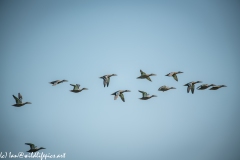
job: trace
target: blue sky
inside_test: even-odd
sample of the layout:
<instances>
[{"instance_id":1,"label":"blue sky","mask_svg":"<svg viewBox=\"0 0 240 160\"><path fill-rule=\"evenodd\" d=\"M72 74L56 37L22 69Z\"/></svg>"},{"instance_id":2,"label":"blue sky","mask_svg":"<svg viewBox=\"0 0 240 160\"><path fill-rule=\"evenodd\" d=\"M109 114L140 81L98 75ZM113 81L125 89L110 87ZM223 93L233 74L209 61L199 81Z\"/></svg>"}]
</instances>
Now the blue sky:
<instances>
[{"instance_id":1,"label":"blue sky","mask_svg":"<svg viewBox=\"0 0 240 160\"><path fill-rule=\"evenodd\" d=\"M10 1L0 1L0 17L1 27L0 68L2 75L0 81L2 85L0 93L2 98L0 110L2 114L0 119L1 133L0 152L10 152L15 153L28 151L29 147L23 143L29 142L46 148L43 153L58 154L66 153L66 159L113 160L131 159L145 160L166 159L170 160L181 159L212 160L239 159L240 140L239 117L239 87L238 83L240 42L239 3L235 1L103 1ZM187 88L183 85L189 82L200 80L207 84L226 85L228 86L215 91L208 90L200 91L196 90L194 94L186 92ZM12 106L15 102L12 96L20 92L24 101L33 102L20 108ZM112 78L108 88L104 88L100 76L113 73L119 75ZM158 75L153 77L151 82L146 80L136 79L140 74L140 69L147 73L154 73ZM141 96L138 89L159 96L146 101L138 100ZM114 100L112 95L116 90L132 90L124 94L125 102L120 99ZM90 90L75 94L69 91L73 88L69 84L78 84ZM178 76L179 82L164 75L173 71L183 71ZM171 86L178 89L159 93L158 88L163 85ZM52 87L49 82L58 79L65 79L69 81Z\"/></svg>"}]
</instances>

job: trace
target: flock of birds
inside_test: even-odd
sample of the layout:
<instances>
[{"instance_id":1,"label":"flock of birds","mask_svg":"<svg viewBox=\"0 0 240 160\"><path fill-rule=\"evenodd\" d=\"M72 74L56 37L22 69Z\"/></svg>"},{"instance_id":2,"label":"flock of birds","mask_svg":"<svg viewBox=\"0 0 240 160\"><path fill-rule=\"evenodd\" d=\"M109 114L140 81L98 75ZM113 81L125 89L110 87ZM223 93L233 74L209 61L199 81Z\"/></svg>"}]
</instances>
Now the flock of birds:
<instances>
[{"instance_id":1,"label":"flock of birds","mask_svg":"<svg viewBox=\"0 0 240 160\"><path fill-rule=\"evenodd\" d=\"M201 85L196 88L199 90L204 90L210 87L211 87L210 90L216 90L223 87L227 87L226 85L204 84ZM26 104L31 104L31 102L22 102L22 96L19 92L17 97L13 95L14 98L16 102L17 103L11 106L19 107L23 106ZM186 86L187 86L187 93L191 92L190 91L191 89L192 94L194 94L195 86L196 83L202 83L202 81L193 81L183 85ZM119 90L115 92L110 95L114 95L114 99L115 101L118 97L119 96L124 103L125 101L123 93L126 92L132 92L129 90ZM105 87L107 86L108 88L110 81L110 77L114 76L118 76L115 74L108 74L110 75L105 75L99 78L103 79L103 86ZM151 76L156 76L156 74L147 74L141 70L140 71L141 75L136 79L146 79L150 81L152 81L150 77ZM73 88L72 90L69 90L74 93L78 93L84 90L88 90L89 89L85 88L80 89L80 85L78 84L69 84L74 87ZM138 90L141 94L142 92L142 97L138 99L144 100L147 100L153 97L158 97L155 95L149 95L147 92ZM35 152L42 149L47 149L42 147L38 148L34 144L30 143L25 143L25 144L30 146L30 150L26 152ZM173 72L169 73L166 75L165 76L173 77L177 82L178 80L177 74L184 73L180 71L178 72ZM159 88L158 91L167 91L171 89L177 89L173 87L169 87L164 85ZM53 85L52 86L65 82L69 82L66 80L56 80L49 83Z\"/></svg>"}]
</instances>

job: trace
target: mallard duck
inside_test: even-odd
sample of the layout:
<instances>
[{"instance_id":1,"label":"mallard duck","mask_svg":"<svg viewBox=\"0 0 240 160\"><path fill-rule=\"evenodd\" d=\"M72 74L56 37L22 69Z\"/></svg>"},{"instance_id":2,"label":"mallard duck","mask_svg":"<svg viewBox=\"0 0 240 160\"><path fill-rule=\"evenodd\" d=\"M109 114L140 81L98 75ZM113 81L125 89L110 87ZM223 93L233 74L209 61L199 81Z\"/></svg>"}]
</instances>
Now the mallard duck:
<instances>
[{"instance_id":1,"label":"mallard duck","mask_svg":"<svg viewBox=\"0 0 240 160\"><path fill-rule=\"evenodd\" d=\"M141 70L140 69L141 76L137 77L137 79L146 79L150 81L151 81L150 76L156 76L156 74L147 74Z\"/></svg>"},{"instance_id":2,"label":"mallard duck","mask_svg":"<svg viewBox=\"0 0 240 160\"><path fill-rule=\"evenodd\" d=\"M159 91L164 91L162 92L172 89L177 89L174 87L168 87L164 85L165 86L161 86L158 90Z\"/></svg>"},{"instance_id":3,"label":"mallard duck","mask_svg":"<svg viewBox=\"0 0 240 160\"><path fill-rule=\"evenodd\" d=\"M209 84L211 85L205 84L203 84L197 87L198 90L204 90L212 86L217 86L214 84Z\"/></svg>"},{"instance_id":4,"label":"mallard duck","mask_svg":"<svg viewBox=\"0 0 240 160\"><path fill-rule=\"evenodd\" d=\"M25 144L30 146L30 150L26 151L29 152L37 152L37 151L42 149L46 149L47 148L39 147L41 148L36 148L38 147L31 143L25 143Z\"/></svg>"},{"instance_id":5,"label":"mallard duck","mask_svg":"<svg viewBox=\"0 0 240 160\"><path fill-rule=\"evenodd\" d=\"M126 92L132 92L129 90L121 90L117 91L110 95L115 95L114 98L115 101L118 97L119 95L120 97L124 103L125 101L123 93Z\"/></svg>"},{"instance_id":6,"label":"mallard duck","mask_svg":"<svg viewBox=\"0 0 240 160\"><path fill-rule=\"evenodd\" d=\"M184 85L184 86L188 86L187 91L188 94L191 88L192 95L193 93L194 95L195 84L198 83L202 83L202 81L198 81L194 82L190 82Z\"/></svg>"},{"instance_id":7,"label":"mallard duck","mask_svg":"<svg viewBox=\"0 0 240 160\"><path fill-rule=\"evenodd\" d=\"M69 84L74 87L73 90L69 90L72 92L77 93L82 91L83 90L87 90L89 89L85 88L80 89L80 85L79 84L73 85L75 84Z\"/></svg>"},{"instance_id":8,"label":"mallard duck","mask_svg":"<svg viewBox=\"0 0 240 160\"><path fill-rule=\"evenodd\" d=\"M66 80L56 80L48 83L52 84L52 86L54 86L63 82L69 82Z\"/></svg>"},{"instance_id":9,"label":"mallard duck","mask_svg":"<svg viewBox=\"0 0 240 160\"><path fill-rule=\"evenodd\" d=\"M108 88L110 81L110 77L113 76L118 76L115 74L111 74L109 75L105 75L101 77L98 77L102 79L103 79L103 83L104 87L107 86Z\"/></svg>"},{"instance_id":10,"label":"mallard duck","mask_svg":"<svg viewBox=\"0 0 240 160\"><path fill-rule=\"evenodd\" d=\"M178 81L177 74L182 73L184 72L179 71L177 72L173 72L169 73L166 75L164 76L168 76L171 77L171 76L177 81Z\"/></svg>"},{"instance_id":11,"label":"mallard duck","mask_svg":"<svg viewBox=\"0 0 240 160\"><path fill-rule=\"evenodd\" d=\"M22 103L22 96L19 92L18 95L18 97L17 97L13 95L12 95L14 98L16 102L17 103L11 106L20 107L26 104L31 104L31 102L28 102Z\"/></svg>"},{"instance_id":12,"label":"mallard duck","mask_svg":"<svg viewBox=\"0 0 240 160\"><path fill-rule=\"evenodd\" d=\"M150 96L150 95L146 93L148 92L141 91L139 90L140 93L142 93L142 98L138 98L142 100L147 100L153 97L158 97L155 95Z\"/></svg>"},{"instance_id":13,"label":"mallard duck","mask_svg":"<svg viewBox=\"0 0 240 160\"><path fill-rule=\"evenodd\" d=\"M216 90L223 87L228 87L225 85L218 85L214 86L208 90Z\"/></svg>"}]
</instances>

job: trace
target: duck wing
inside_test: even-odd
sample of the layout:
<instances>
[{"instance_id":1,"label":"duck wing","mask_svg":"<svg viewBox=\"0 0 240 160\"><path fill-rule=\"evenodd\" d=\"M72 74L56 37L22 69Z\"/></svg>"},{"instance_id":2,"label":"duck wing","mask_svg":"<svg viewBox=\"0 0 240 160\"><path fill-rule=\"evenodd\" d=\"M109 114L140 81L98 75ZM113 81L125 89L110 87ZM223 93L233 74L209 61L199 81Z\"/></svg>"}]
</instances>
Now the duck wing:
<instances>
[{"instance_id":1,"label":"duck wing","mask_svg":"<svg viewBox=\"0 0 240 160\"><path fill-rule=\"evenodd\" d=\"M141 91L139 89L139 92L141 92L143 97L147 97L147 92Z\"/></svg>"},{"instance_id":2,"label":"duck wing","mask_svg":"<svg viewBox=\"0 0 240 160\"><path fill-rule=\"evenodd\" d=\"M58 84L59 82L59 80L55 80L57 81L53 81L52 85L53 83L53 87L54 86Z\"/></svg>"},{"instance_id":3,"label":"duck wing","mask_svg":"<svg viewBox=\"0 0 240 160\"><path fill-rule=\"evenodd\" d=\"M196 85L192 84L191 89L192 94L194 94L194 90L195 86Z\"/></svg>"},{"instance_id":4,"label":"duck wing","mask_svg":"<svg viewBox=\"0 0 240 160\"><path fill-rule=\"evenodd\" d=\"M175 74L173 74L172 76L177 82L178 80L177 75Z\"/></svg>"},{"instance_id":5,"label":"duck wing","mask_svg":"<svg viewBox=\"0 0 240 160\"><path fill-rule=\"evenodd\" d=\"M188 94L191 88L191 85L189 83L187 90L187 92Z\"/></svg>"},{"instance_id":6,"label":"duck wing","mask_svg":"<svg viewBox=\"0 0 240 160\"><path fill-rule=\"evenodd\" d=\"M12 95L14 98L16 102L16 104L22 104L22 101L18 98L16 96Z\"/></svg>"},{"instance_id":7,"label":"duck wing","mask_svg":"<svg viewBox=\"0 0 240 160\"><path fill-rule=\"evenodd\" d=\"M123 102L125 102L124 95L122 93L119 95Z\"/></svg>"},{"instance_id":8,"label":"duck wing","mask_svg":"<svg viewBox=\"0 0 240 160\"><path fill-rule=\"evenodd\" d=\"M102 77L103 81L104 88L107 84L108 79L106 75Z\"/></svg>"},{"instance_id":9,"label":"duck wing","mask_svg":"<svg viewBox=\"0 0 240 160\"><path fill-rule=\"evenodd\" d=\"M109 77L106 82L108 88L110 81L110 77Z\"/></svg>"},{"instance_id":10,"label":"duck wing","mask_svg":"<svg viewBox=\"0 0 240 160\"><path fill-rule=\"evenodd\" d=\"M147 80L151 81L150 77L146 77Z\"/></svg>"},{"instance_id":11,"label":"duck wing","mask_svg":"<svg viewBox=\"0 0 240 160\"><path fill-rule=\"evenodd\" d=\"M25 144L30 146L31 149L35 149L35 145L31 143L25 143Z\"/></svg>"},{"instance_id":12,"label":"duck wing","mask_svg":"<svg viewBox=\"0 0 240 160\"><path fill-rule=\"evenodd\" d=\"M80 86L81 85L77 84L74 86L74 90L79 90Z\"/></svg>"},{"instance_id":13,"label":"duck wing","mask_svg":"<svg viewBox=\"0 0 240 160\"><path fill-rule=\"evenodd\" d=\"M141 70L140 71L141 75L146 75L146 73Z\"/></svg>"},{"instance_id":14,"label":"duck wing","mask_svg":"<svg viewBox=\"0 0 240 160\"><path fill-rule=\"evenodd\" d=\"M118 90L117 92L115 92L114 100L116 100L118 97L120 93Z\"/></svg>"},{"instance_id":15,"label":"duck wing","mask_svg":"<svg viewBox=\"0 0 240 160\"><path fill-rule=\"evenodd\" d=\"M18 94L18 98L21 100L22 100L22 96L19 92Z\"/></svg>"}]
</instances>

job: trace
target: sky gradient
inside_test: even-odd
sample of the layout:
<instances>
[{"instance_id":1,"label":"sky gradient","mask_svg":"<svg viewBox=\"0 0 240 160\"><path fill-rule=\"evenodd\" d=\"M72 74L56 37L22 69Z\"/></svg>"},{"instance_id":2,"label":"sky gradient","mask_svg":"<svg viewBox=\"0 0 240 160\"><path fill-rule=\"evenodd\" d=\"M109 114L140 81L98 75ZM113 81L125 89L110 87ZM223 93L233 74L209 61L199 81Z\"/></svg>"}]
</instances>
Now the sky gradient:
<instances>
[{"instance_id":1,"label":"sky gradient","mask_svg":"<svg viewBox=\"0 0 240 160\"><path fill-rule=\"evenodd\" d=\"M1 128L0 141L0 152L10 152L15 153L28 151L29 147L24 143L33 143L39 147L45 147L44 153L57 154L66 153L66 159L99 160L157 160L161 159L174 160L224 160L228 159L235 160L240 159L240 124L239 87L240 17L240 3L236 1L108 1L24 1L2 0L0 4L0 40L1 44L0 51L1 91L0 124ZM188 82L199 80L208 84L224 85L228 86L215 91L207 90L202 91L196 90L194 94L187 93L187 87L182 86ZM24 102L28 101L32 103L19 108L12 106L15 102L12 96L21 92ZM147 73L153 73L158 75L151 78L152 83L145 79L136 79L140 74L140 69ZM101 76L114 73L118 75L111 78L109 87L103 87ZM111 94L118 90L126 90L132 90L124 94L125 103L119 97L116 101ZM158 96L146 101L140 100L141 94L137 90L142 90ZM90 89L76 94L69 91L73 88L70 84L79 84L83 87ZM185 72L178 75L178 83L171 77L164 76L172 71L180 71ZM158 87L165 85L177 88L166 92L159 92ZM55 86L50 85L49 81L65 79L69 81Z\"/></svg>"}]
</instances>

